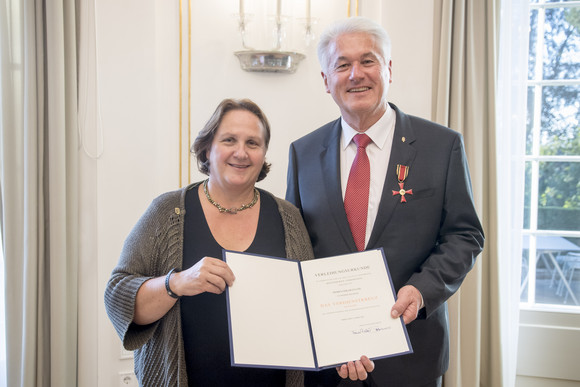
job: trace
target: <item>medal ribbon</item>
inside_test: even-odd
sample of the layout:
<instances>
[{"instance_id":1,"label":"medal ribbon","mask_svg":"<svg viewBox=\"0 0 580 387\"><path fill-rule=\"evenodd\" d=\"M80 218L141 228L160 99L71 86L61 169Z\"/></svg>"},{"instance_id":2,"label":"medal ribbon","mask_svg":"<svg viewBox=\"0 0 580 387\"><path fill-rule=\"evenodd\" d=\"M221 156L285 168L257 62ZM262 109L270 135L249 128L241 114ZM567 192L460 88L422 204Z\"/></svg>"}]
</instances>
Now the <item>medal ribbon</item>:
<instances>
[{"instance_id":1,"label":"medal ribbon","mask_svg":"<svg viewBox=\"0 0 580 387\"><path fill-rule=\"evenodd\" d=\"M406 190L404 188L404 182L408 175L409 167L404 165L397 164L396 170L397 172L397 177L399 188L399 190L392 190L393 196L397 195L401 195L401 203L406 203L407 201L405 196L406 194L413 195L412 189Z\"/></svg>"}]
</instances>

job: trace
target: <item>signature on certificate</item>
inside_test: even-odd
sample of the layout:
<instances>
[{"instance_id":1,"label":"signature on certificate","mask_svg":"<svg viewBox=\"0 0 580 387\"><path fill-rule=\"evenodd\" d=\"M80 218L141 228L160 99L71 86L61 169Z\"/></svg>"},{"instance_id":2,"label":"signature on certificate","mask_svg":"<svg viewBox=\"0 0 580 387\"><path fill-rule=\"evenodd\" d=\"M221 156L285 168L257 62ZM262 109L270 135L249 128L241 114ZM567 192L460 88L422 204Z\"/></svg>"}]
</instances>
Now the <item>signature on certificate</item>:
<instances>
[{"instance_id":1,"label":"signature on certificate","mask_svg":"<svg viewBox=\"0 0 580 387\"><path fill-rule=\"evenodd\" d=\"M351 331L353 335L357 335L373 333L391 329L391 327L386 326L388 327L372 327L360 328L356 330Z\"/></svg>"}]
</instances>

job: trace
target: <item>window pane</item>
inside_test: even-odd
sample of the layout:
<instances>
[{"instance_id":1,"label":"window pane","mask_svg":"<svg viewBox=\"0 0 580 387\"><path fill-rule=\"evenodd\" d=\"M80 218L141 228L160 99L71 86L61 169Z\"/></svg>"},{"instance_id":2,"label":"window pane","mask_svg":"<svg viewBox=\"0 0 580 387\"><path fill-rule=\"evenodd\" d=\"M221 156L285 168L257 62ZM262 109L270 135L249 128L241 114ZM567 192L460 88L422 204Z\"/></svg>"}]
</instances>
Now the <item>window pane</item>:
<instances>
[{"instance_id":1,"label":"window pane","mask_svg":"<svg viewBox=\"0 0 580 387\"><path fill-rule=\"evenodd\" d=\"M528 79L532 80L535 79L535 71L537 62L536 55L537 38L538 18L538 10L533 8L530 12L530 20L529 43L528 66Z\"/></svg>"},{"instance_id":2,"label":"window pane","mask_svg":"<svg viewBox=\"0 0 580 387\"><path fill-rule=\"evenodd\" d=\"M522 243L522 263L521 276L520 299L521 302L528 302L528 293L529 285L528 287L529 273L529 238L524 238L524 240Z\"/></svg>"},{"instance_id":3,"label":"window pane","mask_svg":"<svg viewBox=\"0 0 580 387\"><path fill-rule=\"evenodd\" d=\"M580 186L579 182L580 172L580 163L574 162L542 162L539 164L540 170L538 205L538 230L568 230L575 231L580 230Z\"/></svg>"},{"instance_id":4,"label":"window pane","mask_svg":"<svg viewBox=\"0 0 580 387\"><path fill-rule=\"evenodd\" d=\"M541 147L540 151L541 155L580 155L580 85L573 86L546 86L542 88L542 98Z\"/></svg>"},{"instance_id":5,"label":"window pane","mask_svg":"<svg viewBox=\"0 0 580 387\"><path fill-rule=\"evenodd\" d=\"M534 118L534 102L536 93L535 92L536 88L537 87L533 86L528 87L527 100L527 109L526 132L526 155L532 155L533 137L533 128L535 123Z\"/></svg>"},{"instance_id":6,"label":"window pane","mask_svg":"<svg viewBox=\"0 0 580 387\"><path fill-rule=\"evenodd\" d=\"M524 199L524 215L523 226L524 230L530 230L530 223L531 201L531 173L532 167L531 162L525 162L525 176Z\"/></svg>"},{"instance_id":7,"label":"window pane","mask_svg":"<svg viewBox=\"0 0 580 387\"><path fill-rule=\"evenodd\" d=\"M536 256L536 280L535 287L536 295L535 302L541 304L561 304L562 302L558 294L556 294L556 288L555 284L556 280L555 274L557 273L552 262L550 260L548 255L539 250Z\"/></svg>"},{"instance_id":8,"label":"window pane","mask_svg":"<svg viewBox=\"0 0 580 387\"><path fill-rule=\"evenodd\" d=\"M569 239L559 236L536 236L536 263L535 302L539 304L572 305L578 305L580 301L580 247Z\"/></svg>"},{"instance_id":9,"label":"window pane","mask_svg":"<svg viewBox=\"0 0 580 387\"><path fill-rule=\"evenodd\" d=\"M545 10L544 41L544 60L543 75L544 79L578 79L580 76L580 37L577 30L580 26L580 9L576 8L552 8Z\"/></svg>"}]
</instances>

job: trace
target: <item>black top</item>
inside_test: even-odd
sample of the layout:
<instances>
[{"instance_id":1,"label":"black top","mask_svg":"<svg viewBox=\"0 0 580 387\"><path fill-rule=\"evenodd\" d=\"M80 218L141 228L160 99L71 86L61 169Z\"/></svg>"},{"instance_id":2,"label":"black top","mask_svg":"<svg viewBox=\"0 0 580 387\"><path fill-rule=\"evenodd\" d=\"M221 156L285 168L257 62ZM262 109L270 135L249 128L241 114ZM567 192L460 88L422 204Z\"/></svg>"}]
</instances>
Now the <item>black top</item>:
<instances>
[{"instance_id":1,"label":"black top","mask_svg":"<svg viewBox=\"0 0 580 387\"><path fill-rule=\"evenodd\" d=\"M190 386L285 386L285 370L236 367L231 367L228 323L225 292L219 295L207 293L181 298L181 317L188 378ZM203 214L197 188L187 191L185 207L183 271L194 265L202 258L206 256L222 259L222 248L213 237ZM260 189L260 211L256 237L246 252L277 257L285 257L285 243L283 225L275 199L264 191Z\"/></svg>"}]
</instances>

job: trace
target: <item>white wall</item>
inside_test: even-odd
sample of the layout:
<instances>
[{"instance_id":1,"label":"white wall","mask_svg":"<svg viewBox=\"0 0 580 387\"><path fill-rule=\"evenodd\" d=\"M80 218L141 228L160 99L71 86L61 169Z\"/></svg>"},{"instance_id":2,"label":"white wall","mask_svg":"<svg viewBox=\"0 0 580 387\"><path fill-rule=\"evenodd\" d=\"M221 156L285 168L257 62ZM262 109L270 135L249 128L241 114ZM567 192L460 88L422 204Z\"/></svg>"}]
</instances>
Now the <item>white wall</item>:
<instances>
[{"instance_id":1,"label":"white wall","mask_svg":"<svg viewBox=\"0 0 580 387\"><path fill-rule=\"evenodd\" d=\"M305 50L306 57L295 74L249 73L242 71L233 52L241 48L233 14L237 12L238 0L192 1L191 46L191 107L187 106L188 84L188 2L183 1L182 20L183 55L180 93L179 1L100 0L86 15L96 22L96 83L89 91L89 118L83 131L88 148L95 154L100 129L103 135L103 152L101 158L93 159L86 155L81 162L82 176L82 245L80 274L81 296L79 386L120 386L119 373L132 371L132 360L121 351L121 344L106 315L103 304L103 292L111 271L116 263L125 237L152 199L162 192L178 188L181 180L179 174L179 128L180 94L182 105L182 129L183 175L187 173L187 131L190 118L193 139L222 99L228 97L248 97L258 103L268 116L272 126L272 138L267 158L273 165L271 174L259 185L279 196L284 196L288 146L291 141L338 117L339 113L330 96L324 92L314 47ZM360 15L371 17L385 25L393 41L393 81L389 99L406 112L429 118L431 105L431 82L433 5L430 0L368 2L360 0ZM312 1L312 16L319 18L318 31L331 21L346 16L346 3L333 0ZM285 4L284 13L301 12L304 2L296 1ZM248 1L248 8L268 1ZM192 172L192 182L201 179L200 173ZM295 40L293 48L301 48Z\"/></svg>"}]
</instances>

